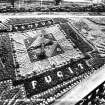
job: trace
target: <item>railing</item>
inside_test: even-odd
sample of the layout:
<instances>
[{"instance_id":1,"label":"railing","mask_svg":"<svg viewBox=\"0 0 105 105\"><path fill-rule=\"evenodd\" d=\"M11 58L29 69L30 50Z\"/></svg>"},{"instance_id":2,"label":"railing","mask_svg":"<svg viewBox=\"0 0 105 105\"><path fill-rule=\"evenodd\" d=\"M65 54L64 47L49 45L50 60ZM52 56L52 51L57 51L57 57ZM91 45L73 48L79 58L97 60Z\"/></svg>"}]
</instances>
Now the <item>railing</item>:
<instances>
[{"instance_id":1,"label":"railing","mask_svg":"<svg viewBox=\"0 0 105 105\"><path fill-rule=\"evenodd\" d=\"M105 65L98 70L93 73L90 77L85 80L84 80L74 88L71 90L60 99L56 101L57 102L53 105L61 105L63 102L63 104L72 105L80 105L78 102L79 102L85 98L87 96L95 89L97 89L98 85L99 87L101 83L102 85L105 80L104 76L105 78ZM86 104L81 104L81 105L85 105Z\"/></svg>"}]
</instances>

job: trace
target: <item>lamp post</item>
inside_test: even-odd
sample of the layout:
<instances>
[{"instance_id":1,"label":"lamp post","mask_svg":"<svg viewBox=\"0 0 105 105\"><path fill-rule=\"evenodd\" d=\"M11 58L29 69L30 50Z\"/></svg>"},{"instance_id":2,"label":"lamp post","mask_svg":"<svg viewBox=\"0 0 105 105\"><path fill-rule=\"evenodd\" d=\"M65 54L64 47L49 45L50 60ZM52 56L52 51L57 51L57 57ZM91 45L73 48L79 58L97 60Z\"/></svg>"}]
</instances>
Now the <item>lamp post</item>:
<instances>
[{"instance_id":1,"label":"lamp post","mask_svg":"<svg viewBox=\"0 0 105 105\"><path fill-rule=\"evenodd\" d=\"M41 6L42 8L42 4L43 0L41 0Z\"/></svg>"}]
</instances>

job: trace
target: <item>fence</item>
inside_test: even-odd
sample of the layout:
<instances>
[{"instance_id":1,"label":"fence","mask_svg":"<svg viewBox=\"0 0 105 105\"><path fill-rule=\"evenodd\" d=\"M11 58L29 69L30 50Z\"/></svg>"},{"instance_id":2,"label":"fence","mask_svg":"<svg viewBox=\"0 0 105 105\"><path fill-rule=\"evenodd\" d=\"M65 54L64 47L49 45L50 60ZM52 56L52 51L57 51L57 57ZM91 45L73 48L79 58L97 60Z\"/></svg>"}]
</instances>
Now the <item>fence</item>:
<instances>
[{"instance_id":1,"label":"fence","mask_svg":"<svg viewBox=\"0 0 105 105\"><path fill-rule=\"evenodd\" d=\"M54 0L0 0L0 8L5 8L9 6L14 6L16 8L28 8L33 7L31 8L36 7L40 7L44 6L53 5L54 4Z\"/></svg>"}]
</instances>

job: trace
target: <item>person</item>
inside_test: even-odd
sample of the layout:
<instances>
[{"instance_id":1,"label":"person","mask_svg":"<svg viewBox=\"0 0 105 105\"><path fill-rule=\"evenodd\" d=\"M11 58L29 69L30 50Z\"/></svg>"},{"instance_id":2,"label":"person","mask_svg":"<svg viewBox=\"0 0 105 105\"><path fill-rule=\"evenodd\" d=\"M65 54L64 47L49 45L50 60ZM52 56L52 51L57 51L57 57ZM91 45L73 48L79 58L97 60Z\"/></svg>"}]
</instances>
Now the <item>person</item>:
<instances>
[{"instance_id":1,"label":"person","mask_svg":"<svg viewBox=\"0 0 105 105\"><path fill-rule=\"evenodd\" d=\"M14 9L14 4L15 0L10 0L12 6Z\"/></svg>"}]
</instances>

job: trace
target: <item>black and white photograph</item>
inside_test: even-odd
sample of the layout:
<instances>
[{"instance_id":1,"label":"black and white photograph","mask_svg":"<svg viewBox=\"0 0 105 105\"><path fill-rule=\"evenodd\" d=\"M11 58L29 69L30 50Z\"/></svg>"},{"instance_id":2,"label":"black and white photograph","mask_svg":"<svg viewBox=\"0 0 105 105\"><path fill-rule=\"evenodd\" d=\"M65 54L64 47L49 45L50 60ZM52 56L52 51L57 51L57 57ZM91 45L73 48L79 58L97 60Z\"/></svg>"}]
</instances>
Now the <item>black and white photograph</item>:
<instances>
[{"instance_id":1,"label":"black and white photograph","mask_svg":"<svg viewBox=\"0 0 105 105\"><path fill-rule=\"evenodd\" d=\"M41 17L43 18L29 17L14 17L8 18L0 18L0 78L0 105L105 105L105 17L79 17L55 18Z\"/></svg>"},{"instance_id":2,"label":"black and white photograph","mask_svg":"<svg viewBox=\"0 0 105 105\"><path fill-rule=\"evenodd\" d=\"M13 15L20 14L24 15L29 14L33 15L38 14L66 14L66 13L70 15L83 15L87 16L90 15L94 16L99 15L103 15L101 16L105 15L105 0L0 0L0 14L4 15L6 14Z\"/></svg>"}]
</instances>

